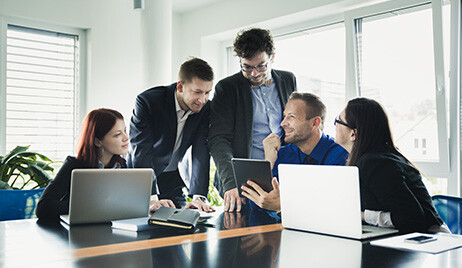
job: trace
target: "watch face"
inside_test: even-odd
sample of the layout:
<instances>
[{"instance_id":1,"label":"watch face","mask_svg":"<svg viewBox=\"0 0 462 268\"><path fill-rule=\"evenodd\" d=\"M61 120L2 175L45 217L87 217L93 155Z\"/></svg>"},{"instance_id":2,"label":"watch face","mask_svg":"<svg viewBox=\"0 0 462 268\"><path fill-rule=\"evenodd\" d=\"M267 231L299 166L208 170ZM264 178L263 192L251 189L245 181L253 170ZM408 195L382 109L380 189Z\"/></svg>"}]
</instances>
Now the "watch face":
<instances>
[{"instance_id":1,"label":"watch face","mask_svg":"<svg viewBox=\"0 0 462 268\"><path fill-rule=\"evenodd\" d=\"M203 202L207 202L207 199L205 197L199 196L201 197L197 197L197 199L203 201Z\"/></svg>"}]
</instances>

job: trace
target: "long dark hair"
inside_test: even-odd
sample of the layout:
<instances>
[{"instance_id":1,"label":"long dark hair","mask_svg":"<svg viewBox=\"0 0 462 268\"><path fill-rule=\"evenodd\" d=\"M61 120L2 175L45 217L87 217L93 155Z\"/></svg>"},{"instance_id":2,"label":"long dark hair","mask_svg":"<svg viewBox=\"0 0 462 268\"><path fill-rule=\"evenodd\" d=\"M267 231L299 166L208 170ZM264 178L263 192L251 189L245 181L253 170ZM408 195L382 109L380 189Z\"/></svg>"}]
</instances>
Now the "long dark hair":
<instances>
[{"instance_id":1,"label":"long dark hair","mask_svg":"<svg viewBox=\"0 0 462 268\"><path fill-rule=\"evenodd\" d=\"M408 163L412 165L410 161L399 152L393 141L392 133L390 127L388 117L384 109L377 101L366 98L357 98L349 101L345 110L345 119L349 126L354 129L356 138L351 151L347 165L355 165L360 157L366 153L376 151L388 151L403 157Z\"/></svg>"},{"instance_id":2,"label":"long dark hair","mask_svg":"<svg viewBox=\"0 0 462 268\"><path fill-rule=\"evenodd\" d=\"M82 129L79 141L76 149L77 153L77 159L82 162L86 163L89 167L98 168L98 149L95 143L95 138L102 140L107 133L113 128L118 118L123 120L123 116L117 111L105 108L92 110L85 118L82 125ZM110 162L113 163L118 162L123 165L125 162L120 155L114 155Z\"/></svg>"}]
</instances>

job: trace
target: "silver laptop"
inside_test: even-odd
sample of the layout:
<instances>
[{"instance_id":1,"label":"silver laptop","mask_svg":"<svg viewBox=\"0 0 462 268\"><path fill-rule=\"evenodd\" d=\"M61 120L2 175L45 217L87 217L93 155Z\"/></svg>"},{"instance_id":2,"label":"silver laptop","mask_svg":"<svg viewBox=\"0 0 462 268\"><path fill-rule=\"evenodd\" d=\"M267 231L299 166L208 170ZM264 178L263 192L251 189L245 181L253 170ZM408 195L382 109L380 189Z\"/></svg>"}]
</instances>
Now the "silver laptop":
<instances>
[{"instance_id":1,"label":"silver laptop","mask_svg":"<svg viewBox=\"0 0 462 268\"><path fill-rule=\"evenodd\" d=\"M71 225L75 224L96 223L109 222L113 220L142 217L148 216L152 183L153 169L76 169L72 171L71 180L69 211L69 215L62 215L61 219L65 222Z\"/></svg>"},{"instance_id":2,"label":"silver laptop","mask_svg":"<svg viewBox=\"0 0 462 268\"><path fill-rule=\"evenodd\" d=\"M282 220L282 225L286 228L313 232L356 239L365 239L397 233L399 230L388 228L382 228L366 225L362 225L361 215L359 179L358 167L346 166L304 165L298 165L280 164L278 167L279 174Z\"/></svg>"}]
</instances>

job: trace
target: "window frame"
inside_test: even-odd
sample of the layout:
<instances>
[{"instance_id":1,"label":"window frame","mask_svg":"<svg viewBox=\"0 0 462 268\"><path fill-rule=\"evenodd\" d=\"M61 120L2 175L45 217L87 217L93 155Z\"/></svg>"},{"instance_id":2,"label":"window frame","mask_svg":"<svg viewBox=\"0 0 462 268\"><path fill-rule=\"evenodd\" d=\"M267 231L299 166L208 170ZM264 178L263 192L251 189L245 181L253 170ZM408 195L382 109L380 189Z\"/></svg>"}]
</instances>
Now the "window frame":
<instances>
[{"instance_id":1,"label":"window frame","mask_svg":"<svg viewBox=\"0 0 462 268\"><path fill-rule=\"evenodd\" d=\"M78 133L83 117L86 113L86 96L87 66L86 62L87 56L87 43L86 30L71 27L63 26L17 18L8 16L0 15L0 83L0 134L0 154L6 154L6 70L7 58L6 60L7 44L7 31L8 25L14 25L29 28L33 28L47 31L58 32L78 36L79 44L79 56L77 60L79 65L78 68L77 93L75 97L76 104L75 108L75 122L74 122L76 133ZM75 135L74 146L78 135ZM62 159L52 159L58 161L62 161Z\"/></svg>"},{"instance_id":2,"label":"window frame","mask_svg":"<svg viewBox=\"0 0 462 268\"><path fill-rule=\"evenodd\" d=\"M460 116L458 110L460 106L460 98L451 98L452 102L448 103L449 107L449 114L451 118L447 119L446 93L455 96L460 96L460 86L458 86L458 76L452 75L448 84L445 81L444 59L443 46L443 37L442 8L443 4L441 0L424 1L420 0L395 0L345 12L345 24L348 30L347 39L347 77L346 98L350 99L361 95L358 80L358 49L356 40L358 31L358 21L362 18L373 16L393 11L407 9L425 5L430 5L432 12L435 80L436 86L435 96L437 117L439 154L439 162L421 161L414 162L423 172L426 176L433 177L441 177L448 178L448 194L460 195L462 189L460 187L460 152L455 152L448 148L460 148L460 132L458 133L460 122ZM460 9L460 1L451 1L450 46L450 61L451 70L458 70L461 65L453 61L459 57L453 56L460 53L454 42L461 39L453 25L460 25L460 18L458 23L454 20L461 15L456 11ZM447 90L446 85L450 85ZM459 101L457 104L454 99Z\"/></svg>"}]
</instances>

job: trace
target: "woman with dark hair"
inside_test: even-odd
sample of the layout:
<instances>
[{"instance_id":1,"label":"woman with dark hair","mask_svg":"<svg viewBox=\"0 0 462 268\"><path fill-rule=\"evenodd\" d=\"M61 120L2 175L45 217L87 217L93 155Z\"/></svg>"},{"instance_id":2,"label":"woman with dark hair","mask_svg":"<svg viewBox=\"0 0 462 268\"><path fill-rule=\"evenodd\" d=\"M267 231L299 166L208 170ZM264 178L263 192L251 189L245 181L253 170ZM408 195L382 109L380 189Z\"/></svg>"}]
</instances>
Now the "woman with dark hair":
<instances>
[{"instance_id":1,"label":"woman with dark hair","mask_svg":"<svg viewBox=\"0 0 462 268\"><path fill-rule=\"evenodd\" d=\"M68 156L54 179L44 191L37 205L36 213L39 218L57 218L62 214L68 214L69 210L69 201L71 174L73 169L90 168L127 168L125 159L120 156L128 152L129 139L123 117L118 111L102 108L91 111L86 117L82 125L82 132L77 147L77 157ZM167 202L162 200L158 202Z\"/></svg>"},{"instance_id":2,"label":"woman with dark hair","mask_svg":"<svg viewBox=\"0 0 462 268\"><path fill-rule=\"evenodd\" d=\"M347 165L358 167L360 179L362 220L371 225L397 228L401 233L416 232L450 232L443 222L433 206L431 198L423 182L419 170L405 157L399 151L394 144L387 115L381 105L372 99L362 98L357 98L349 101L346 107L335 121L336 129L336 142L343 146L350 153Z\"/></svg>"}]
</instances>

